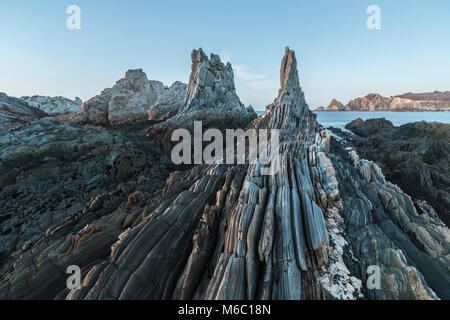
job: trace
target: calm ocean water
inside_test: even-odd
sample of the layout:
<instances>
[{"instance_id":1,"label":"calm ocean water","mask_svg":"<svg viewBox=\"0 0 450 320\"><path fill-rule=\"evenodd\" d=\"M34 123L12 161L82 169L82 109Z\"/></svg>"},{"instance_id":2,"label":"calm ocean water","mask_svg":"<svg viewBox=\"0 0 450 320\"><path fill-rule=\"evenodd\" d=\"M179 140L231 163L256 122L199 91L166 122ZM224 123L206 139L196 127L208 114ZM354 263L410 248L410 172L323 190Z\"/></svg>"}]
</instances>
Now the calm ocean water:
<instances>
[{"instance_id":1,"label":"calm ocean water","mask_svg":"<svg viewBox=\"0 0 450 320\"><path fill-rule=\"evenodd\" d=\"M408 123L421 121L434 122L438 122L450 124L450 111L442 112L384 112L382 111L366 112L348 111L346 112L316 112L318 121L322 126L326 128L331 126L341 128L339 129L344 129L345 125L355 119L360 118L364 120L376 118L385 118L390 121L396 126L399 126ZM263 111L256 111L259 116L264 113Z\"/></svg>"}]
</instances>

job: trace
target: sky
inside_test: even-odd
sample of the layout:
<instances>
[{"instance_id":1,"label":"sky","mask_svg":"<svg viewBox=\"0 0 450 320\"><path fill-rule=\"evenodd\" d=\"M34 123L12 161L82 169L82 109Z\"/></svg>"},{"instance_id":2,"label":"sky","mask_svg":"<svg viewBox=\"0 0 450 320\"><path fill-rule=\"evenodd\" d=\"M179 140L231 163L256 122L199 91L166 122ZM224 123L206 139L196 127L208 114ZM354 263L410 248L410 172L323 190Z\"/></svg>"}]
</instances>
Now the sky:
<instances>
[{"instance_id":1,"label":"sky","mask_svg":"<svg viewBox=\"0 0 450 320\"><path fill-rule=\"evenodd\" d=\"M143 68L149 79L158 80L168 85L178 80L188 82L191 62L190 54L193 49L202 47L207 54L212 52L220 55L223 61L229 61L234 67L237 93L245 104L262 111L276 97L279 86L280 63L287 45L296 52L301 84L310 107L326 106L334 98L346 103L351 99L375 92L387 96L411 92L443 91L450 90L450 0L346 0L284 1L244 0L208 1L98 0L0 0L0 91L12 96L39 95L78 97L86 100L100 93L104 88L113 86L129 69ZM78 5L81 11L81 30L70 30L65 23L70 15L65 12L70 5ZM366 12L369 5L378 5L381 15L381 30L369 30L365 23L371 15Z\"/></svg>"}]
</instances>

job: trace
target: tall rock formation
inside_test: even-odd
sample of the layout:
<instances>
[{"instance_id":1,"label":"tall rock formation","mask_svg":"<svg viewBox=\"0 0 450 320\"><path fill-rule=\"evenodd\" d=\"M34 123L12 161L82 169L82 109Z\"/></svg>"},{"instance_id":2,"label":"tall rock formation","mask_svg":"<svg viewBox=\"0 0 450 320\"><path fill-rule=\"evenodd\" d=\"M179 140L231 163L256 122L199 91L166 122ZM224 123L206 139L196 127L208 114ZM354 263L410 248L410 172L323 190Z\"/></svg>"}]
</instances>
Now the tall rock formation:
<instances>
[{"instance_id":1,"label":"tall rock formation","mask_svg":"<svg viewBox=\"0 0 450 320\"><path fill-rule=\"evenodd\" d=\"M171 139L171 134L175 129L182 128L193 130L194 125L194 121L202 121L202 125L204 129L211 127L222 129L246 128L257 116L252 107L245 107L240 100L236 93L234 81L234 76L232 67L230 63L223 64L218 55L211 54L209 60L201 48L192 52L191 57L192 62L190 78L185 93L184 101L178 113L169 119L150 128L146 132L150 137L160 142L165 150L169 150L172 144Z\"/></svg>"},{"instance_id":2,"label":"tall rock formation","mask_svg":"<svg viewBox=\"0 0 450 320\"><path fill-rule=\"evenodd\" d=\"M450 298L450 230L426 207L419 213L408 196L384 178L378 166L345 149L317 124L314 116L309 110L299 83L295 52L286 48L280 71L281 87L277 97L262 116L251 123L254 129L279 129L279 154L270 165L273 170L271 175L262 175L263 163L199 165L170 172L164 186L150 184L168 168L145 145L148 141L89 126L60 128L48 120L36 125L39 132L38 141L26 130L9 133L0 139L7 141L29 136L18 148L12 143L1 150L0 159L14 165L14 160L27 151L26 144L42 144L47 138L57 139L41 150L42 163L31 161L16 169L50 170L49 157L69 156L72 165L60 168L67 175L56 175L61 184L82 174L88 181L77 211L72 204L73 191L69 188L60 194L69 201L54 209L68 214L66 219L57 218L50 229L33 237L26 235L30 242L9 242L8 256L0 270L0 299L26 298L69 299L425 299ZM193 53L193 74L186 92L185 105L178 115L162 123L169 127L201 119L201 110L212 116L213 123L224 122L233 115L250 113L237 102L230 79L232 67L224 66L214 55L208 60L200 50ZM2 199L16 211L14 198L31 196L17 185L25 180L37 183L43 175L34 171L18 180L10 179ZM69 291L66 287L65 269L74 264L80 266L83 275L82 288ZM377 266L381 272L381 288L373 291L366 287L369 266ZM70 153L56 154L58 137L64 140L67 131L75 146L65 146ZM37 223L42 209L50 206L37 196L37 205L28 216ZM142 156L160 161L161 167L146 166ZM6 216L10 226L16 226L12 216ZM80 161L88 163L85 169L77 167ZM110 176L115 183L104 184ZM121 184L114 177L122 177Z\"/></svg>"},{"instance_id":3,"label":"tall rock formation","mask_svg":"<svg viewBox=\"0 0 450 320\"><path fill-rule=\"evenodd\" d=\"M225 119L232 124L230 127L238 125L244 126L250 121L255 118L255 112L250 108L245 108L236 93L234 81L234 76L232 67L230 63L224 65L221 61L218 55L212 54L209 60L201 48L198 50L194 50L191 55L192 62L190 79L186 91L184 105L175 119L188 117L192 119L203 117L209 120L206 121L213 121L219 118Z\"/></svg>"},{"instance_id":4,"label":"tall rock formation","mask_svg":"<svg viewBox=\"0 0 450 320\"><path fill-rule=\"evenodd\" d=\"M261 128L266 127L270 129L279 129L292 132L307 129L312 129L311 124L314 128L317 124L313 115L310 111L306 102L304 94L300 86L298 77L297 62L295 56L295 52L286 47L284 56L282 60L280 74L280 89L277 97L273 103L266 107L266 111L262 118L257 120L256 127Z\"/></svg>"},{"instance_id":5,"label":"tall rock formation","mask_svg":"<svg viewBox=\"0 0 450 320\"><path fill-rule=\"evenodd\" d=\"M338 235L329 236L323 209L339 197L335 177L326 175L333 171L324 154L327 142L315 131L318 127L308 108L299 84L294 51L287 50L282 66L282 85L278 97L268 109L265 117L254 121L255 128L280 129L283 133L283 153L280 158L280 166L274 176L261 176L261 163L233 166L221 165L206 167L202 176L197 177L188 189L169 199L153 213L150 220L127 233L125 237L115 245L112 257L92 269L85 281L86 286L69 294L71 299L159 299L163 298L186 299L291 299L331 297L334 293L340 297L355 298L359 292L360 282L347 274L338 280L331 277L333 272L322 271L330 262L335 263L342 260L342 255L337 251L329 252L330 246L334 246ZM187 92L187 109L199 107L196 90L203 87L192 86ZM195 84L198 78L195 61L205 61L194 50L194 76L189 83ZM328 289L337 284L336 294ZM179 188L175 183L168 191Z\"/></svg>"},{"instance_id":6,"label":"tall rock formation","mask_svg":"<svg viewBox=\"0 0 450 320\"><path fill-rule=\"evenodd\" d=\"M166 200L152 214L149 220L128 232L114 245L111 257L91 270L84 281L85 285L81 290L72 291L68 297L72 299L162 299L354 299L361 297L388 299L432 299L449 296L448 256L450 231L432 215L419 216L409 197L396 187L386 181L376 165L360 159L337 146L331 162L327 155L330 148L330 136L317 125L308 108L299 85L294 51L287 49L281 68L281 89L273 104L268 107L265 115L254 122L254 128L280 129L281 151L277 169L272 176L261 176L261 163L235 166L218 165L206 167L200 176L197 169L188 176L193 178L190 188ZM369 265L377 265L382 270L381 289L373 292L362 287L368 276L366 270ZM175 182L170 184L166 192L170 194L181 187ZM339 174L335 173L334 166L340 169Z\"/></svg>"},{"instance_id":7,"label":"tall rock formation","mask_svg":"<svg viewBox=\"0 0 450 320\"><path fill-rule=\"evenodd\" d=\"M158 97L164 92L164 86L160 81L148 80L146 74L140 69L127 71L124 78L118 81L115 86L104 90L98 95L83 103L79 111L70 118L70 123L113 124L147 119L150 107L157 102Z\"/></svg>"}]
</instances>

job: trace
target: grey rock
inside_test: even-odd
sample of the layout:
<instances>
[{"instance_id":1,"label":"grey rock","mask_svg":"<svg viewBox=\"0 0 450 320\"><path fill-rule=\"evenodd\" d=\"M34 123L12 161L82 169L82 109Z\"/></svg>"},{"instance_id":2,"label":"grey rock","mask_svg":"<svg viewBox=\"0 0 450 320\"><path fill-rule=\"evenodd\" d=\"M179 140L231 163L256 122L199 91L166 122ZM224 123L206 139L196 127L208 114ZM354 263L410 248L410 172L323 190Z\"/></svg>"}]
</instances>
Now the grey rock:
<instances>
[{"instance_id":1,"label":"grey rock","mask_svg":"<svg viewBox=\"0 0 450 320\"><path fill-rule=\"evenodd\" d=\"M170 149L170 134L174 129L181 128L192 130L194 121L202 121L203 128L213 127L223 129L246 128L257 116L252 108L244 106L237 95L235 89L233 69L230 63L223 64L218 56L213 54L208 58L201 48L198 50L194 50L191 55L192 64L190 78L185 93L184 101L178 113L164 122L155 125L147 131L148 135L156 140L160 141L166 146L165 149Z\"/></svg>"},{"instance_id":2,"label":"grey rock","mask_svg":"<svg viewBox=\"0 0 450 320\"><path fill-rule=\"evenodd\" d=\"M135 299L427 299L448 298L449 278L449 230L427 205L421 204L419 213L408 195L387 180L377 165L361 158L353 151L349 152L318 125L307 105L299 83L295 53L287 48L281 66L281 90L264 115L250 123L253 128L280 129L280 156L273 164L273 175L265 176L260 173L265 166L259 162L237 165L204 165L181 167L169 174L170 166L151 150L152 143L144 137L123 134L89 126L83 129L65 125L61 132L72 132L77 137L87 133L86 151L72 156L81 167L74 165L87 181L84 200L78 200L67 221L55 222L60 216L47 213L52 205L38 202L30 208L28 229L35 230L36 236L23 235L15 230L20 246L11 245L0 273L0 298ZM233 91L231 67L223 65L215 54L209 60L200 50L193 53L193 72L186 93L186 104L177 115L158 125L166 130L198 118L202 111L212 115L213 122L246 112ZM21 157L17 173L30 169L32 174L13 175L4 180L6 204L15 210L24 201L14 201L14 197L36 197L36 192L19 193L15 191L42 178L45 167L37 160L61 157L60 150L69 157L73 154L65 149L80 142L58 147L53 144L65 140L66 133L54 133L60 127L50 119L43 119L30 131L24 128L1 139L9 143L1 155L10 167ZM69 263L82 266L83 284L81 289L68 291L65 287L64 269ZM378 265L382 272L381 290L368 290L365 285L368 265ZM13 142L23 136L35 139L32 132L38 132L39 141L27 150L27 139L22 143ZM22 217L17 213L6 217L8 226L14 226ZM40 223L51 226L44 234L33 226ZM148 167L141 160L150 158L159 161ZM154 185L150 181L164 178L165 182ZM217 85L232 91L223 93ZM57 180L55 186L61 190L61 181ZM3 239L10 243L9 232ZM49 174L50 177L65 177L58 174ZM98 182L99 188L89 189ZM80 197L75 191L71 196Z\"/></svg>"},{"instance_id":3,"label":"grey rock","mask_svg":"<svg viewBox=\"0 0 450 320\"><path fill-rule=\"evenodd\" d=\"M43 111L52 116L65 114L77 112L82 104L82 100L77 97L73 100L64 97L58 96L57 97L39 96L35 95L30 97L22 97L21 99L25 100L28 104Z\"/></svg>"},{"instance_id":4,"label":"grey rock","mask_svg":"<svg viewBox=\"0 0 450 320\"><path fill-rule=\"evenodd\" d=\"M177 114L183 105L185 97L185 93L187 85L177 80L172 86L164 90L164 91L158 98L156 104L152 106L149 110L149 120L164 120L169 118Z\"/></svg>"},{"instance_id":5,"label":"grey rock","mask_svg":"<svg viewBox=\"0 0 450 320\"><path fill-rule=\"evenodd\" d=\"M77 123L84 124L88 123L95 124L115 124L140 120L146 120L148 117L148 112L151 106L156 103L157 99L164 91L164 86L160 81L148 80L146 74L140 69L127 71L124 78L118 81L114 87L103 90L101 94L90 99L82 104L80 110L71 116L69 120L72 123Z\"/></svg>"},{"instance_id":6,"label":"grey rock","mask_svg":"<svg viewBox=\"0 0 450 320\"><path fill-rule=\"evenodd\" d=\"M43 118L48 116L48 114L41 110L30 105L22 99L10 97L4 93L0 93L0 131L10 130L16 128L20 126L29 124L33 121L37 119Z\"/></svg>"},{"instance_id":7,"label":"grey rock","mask_svg":"<svg viewBox=\"0 0 450 320\"><path fill-rule=\"evenodd\" d=\"M356 134L345 137L351 146L355 148L361 156L377 162L388 180L400 186L402 190L416 199L428 202L436 211L441 219L448 227L450 224L450 214L448 209L450 205L450 168L448 164L450 160L450 124L420 122L406 124L399 127L394 127L391 122L384 119L373 119L365 121L358 119L349 123L346 127Z\"/></svg>"}]
</instances>

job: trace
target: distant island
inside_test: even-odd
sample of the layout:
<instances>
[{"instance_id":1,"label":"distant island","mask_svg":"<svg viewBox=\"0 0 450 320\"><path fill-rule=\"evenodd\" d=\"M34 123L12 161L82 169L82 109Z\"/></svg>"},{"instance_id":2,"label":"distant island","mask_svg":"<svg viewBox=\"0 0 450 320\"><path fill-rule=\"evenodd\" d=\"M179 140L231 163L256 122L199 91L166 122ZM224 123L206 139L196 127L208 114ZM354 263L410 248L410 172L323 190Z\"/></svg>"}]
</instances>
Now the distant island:
<instances>
[{"instance_id":1,"label":"distant island","mask_svg":"<svg viewBox=\"0 0 450 320\"><path fill-rule=\"evenodd\" d=\"M352 100L346 105L345 105L334 98L327 107L318 107L313 111L396 111L400 112L415 111L450 111L450 91L442 92L438 91L426 93L408 93L401 95L390 97L384 97L379 94L374 93L358 98Z\"/></svg>"}]
</instances>

